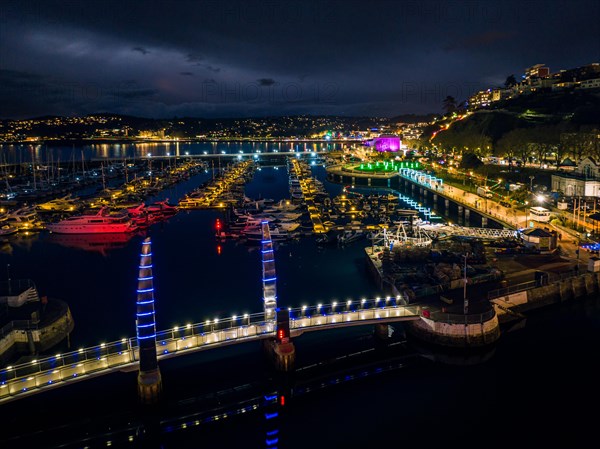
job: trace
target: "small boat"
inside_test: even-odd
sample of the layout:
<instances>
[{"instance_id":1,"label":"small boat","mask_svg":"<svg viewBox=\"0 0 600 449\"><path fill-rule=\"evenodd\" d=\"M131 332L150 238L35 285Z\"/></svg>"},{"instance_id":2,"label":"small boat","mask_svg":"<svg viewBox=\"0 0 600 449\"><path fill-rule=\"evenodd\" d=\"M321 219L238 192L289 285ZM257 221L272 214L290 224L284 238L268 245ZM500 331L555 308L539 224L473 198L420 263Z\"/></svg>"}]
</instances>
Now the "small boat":
<instances>
[{"instance_id":1,"label":"small boat","mask_svg":"<svg viewBox=\"0 0 600 449\"><path fill-rule=\"evenodd\" d=\"M146 207L146 211L150 214L159 214L165 216L170 216L174 215L178 212L179 208L176 206L169 203L168 198L162 201L157 201L147 206Z\"/></svg>"},{"instance_id":2,"label":"small boat","mask_svg":"<svg viewBox=\"0 0 600 449\"><path fill-rule=\"evenodd\" d=\"M5 236L11 235L16 233L20 230L19 229L9 224L5 224L0 227L0 237Z\"/></svg>"},{"instance_id":3,"label":"small boat","mask_svg":"<svg viewBox=\"0 0 600 449\"><path fill-rule=\"evenodd\" d=\"M254 242L259 242L263 239L262 229L262 225L260 224L246 227L240 231L240 235L245 238L249 241ZM292 234L277 225L270 225L270 236L273 241L281 241L290 239L292 236Z\"/></svg>"},{"instance_id":4,"label":"small boat","mask_svg":"<svg viewBox=\"0 0 600 449\"><path fill-rule=\"evenodd\" d=\"M7 214L2 221L5 225L9 225L16 228L20 231L39 231L44 229L44 224L39 218L36 210L34 206L25 206Z\"/></svg>"},{"instance_id":5,"label":"small boat","mask_svg":"<svg viewBox=\"0 0 600 449\"><path fill-rule=\"evenodd\" d=\"M74 199L71 194L69 194L62 197L58 198L42 203L38 204L36 208L39 212L65 212L69 213L78 211L83 205L81 202Z\"/></svg>"}]
</instances>

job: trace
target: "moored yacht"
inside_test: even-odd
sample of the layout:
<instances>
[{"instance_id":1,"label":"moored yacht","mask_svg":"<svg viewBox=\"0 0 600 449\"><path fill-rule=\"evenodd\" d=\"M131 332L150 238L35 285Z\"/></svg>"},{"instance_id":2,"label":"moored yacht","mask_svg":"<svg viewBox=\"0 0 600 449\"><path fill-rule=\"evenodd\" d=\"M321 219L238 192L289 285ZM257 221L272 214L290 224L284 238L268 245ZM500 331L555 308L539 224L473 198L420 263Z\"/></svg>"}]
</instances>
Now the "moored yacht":
<instances>
[{"instance_id":1,"label":"moored yacht","mask_svg":"<svg viewBox=\"0 0 600 449\"><path fill-rule=\"evenodd\" d=\"M54 233L71 234L116 233L124 233L136 231L137 227L129 215L125 213L116 215L109 214L107 208L103 208L96 214L87 214L70 217L61 221L47 225L47 229Z\"/></svg>"}]
</instances>

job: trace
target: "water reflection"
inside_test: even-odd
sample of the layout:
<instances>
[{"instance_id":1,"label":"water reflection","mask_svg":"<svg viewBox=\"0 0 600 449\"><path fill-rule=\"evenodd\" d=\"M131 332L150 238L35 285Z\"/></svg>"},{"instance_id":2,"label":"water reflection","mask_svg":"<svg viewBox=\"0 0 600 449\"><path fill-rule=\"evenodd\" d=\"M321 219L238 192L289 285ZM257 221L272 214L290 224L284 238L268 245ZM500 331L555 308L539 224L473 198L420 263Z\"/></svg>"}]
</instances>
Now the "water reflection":
<instances>
[{"instance_id":1,"label":"water reflection","mask_svg":"<svg viewBox=\"0 0 600 449\"><path fill-rule=\"evenodd\" d=\"M106 257L108 252L113 249L124 248L136 233L113 233L91 234L57 234L53 233L48 236L48 242L67 247L88 251L97 252Z\"/></svg>"},{"instance_id":2,"label":"water reflection","mask_svg":"<svg viewBox=\"0 0 600 449\"><path fill-rule=\"evenodd\" d=\"M335 151L343 148L341 143L326 144L308 143L296 144L260 142L214 142L142 142L120 143L97 143L86 145L49 145L45 144L29 145L0 145L5 163L12 164L17 164L35 161L45 164L51 164L59 162L71 163L75 165L89 160L107 158L120 158L132 160L145 157L150 153L154 156L162 157L172 155L232 154L237 153L247 154L259 152L264 153L287 151L303 152L325 150Z\"/></svg>"}]
</instances>

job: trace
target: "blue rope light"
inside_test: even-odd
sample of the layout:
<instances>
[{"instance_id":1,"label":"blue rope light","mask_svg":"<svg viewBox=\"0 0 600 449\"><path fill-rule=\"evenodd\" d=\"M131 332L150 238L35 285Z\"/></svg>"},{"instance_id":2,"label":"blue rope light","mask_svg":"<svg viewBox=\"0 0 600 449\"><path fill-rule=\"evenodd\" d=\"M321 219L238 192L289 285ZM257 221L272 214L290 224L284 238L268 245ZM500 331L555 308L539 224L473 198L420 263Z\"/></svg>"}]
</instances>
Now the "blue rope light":
<instances>
[{"instance_id":1,"label":"blue rope light","mask_svg":"<svg viewBox=\"0 0 600 449\"><path fill-rule=\"evenodd\" d=\"M275 281L276 279L276 277L272 277L274 278L263 279L263 282Z\"/></svg>"},{"instance_id":2,"label":"blue rope light","mask_svg":"<svg viewBox=\"0 0 600 449\"><path fill-rule=\"evenodd\" d=\"M148 336L138 336L138 339L145 339L154 338L156 337L156 333L153 334Z\"/></svg>"},{"instance_id":3,"label":"blue rope light","mask_svg":"<svg viewBox=\"0 0 600 449\"><path fill-rule=\"evenodd\" d=\"M150 254L140 254L140 257L148 257L152 256L152 253L148 253Z\"/></svg>"},{"instance_id":4,"label":"blue rope light","mask_svg":"<svg viewBox=\"0 0 600 449\"><path fill-rule=\"evenodd\" d=\"M154 291L153 287L148 289L139 289L138 288L137 293L145 293Z\"/></svg>"},{"instance_id":5,"label":"blue rope light","mask_svg":"<svg viewBox=\"0 0 600 449\"><path fill-rule=\"evenodd\" d=\"M139 328L137 329L142 328L146 328L150 327L155 326L155 324L153 321L152 323L143 325L138 324L137 326Z\"/></svg>"},{"instance_id":6,"label":"blue rope light","mask_svg":"<svg viewBox=\"0 0 600 449\"><path fill-rule=\"evenodd\" d=\"M151 315L156 313L155 312L153 309L153 311L145 313L138 313L136 314L138 317Z\"/></svg>"},{"instance_id":7,"label":"blue rope light","mask_svg":"<svg viewBox=\"0 0 600 449\"><path fill-rule=\"evenodd\" d=\"M145 304L149 304L154 303L154 299L153 299L149 301L145 301L137 302L136 304L140 305Z\"/></svg>"},{"instance_id":8,"label":"blue rope light","mask_svg":"<svg viewBox=\"0 0 600 449\"><path fill-rule=\"evenodd\" d=\"M140 269L152 268L154 266L151 264L149 265L143 266L139 266Z\"/></svg>"},{"instance_id":9,"label":"blue rope light","mask_svg":"<svg viewBox=\"0 0 600 449\"><path fill-rule=\"evenodd\" d=\"M152 243L150 242L142 242L143 245L149 245Z\"/></svg>"},{"instance_id":10,"label":"blue rope light","mask_svg":"<svg viewBox=\"0 0 600 449\"><path fill-rule=\"evenodd\" d=\"M153 276L148 277L138 278L138 281L142 281L151 280L153 279Z\"/></svg>"}]
</instances>

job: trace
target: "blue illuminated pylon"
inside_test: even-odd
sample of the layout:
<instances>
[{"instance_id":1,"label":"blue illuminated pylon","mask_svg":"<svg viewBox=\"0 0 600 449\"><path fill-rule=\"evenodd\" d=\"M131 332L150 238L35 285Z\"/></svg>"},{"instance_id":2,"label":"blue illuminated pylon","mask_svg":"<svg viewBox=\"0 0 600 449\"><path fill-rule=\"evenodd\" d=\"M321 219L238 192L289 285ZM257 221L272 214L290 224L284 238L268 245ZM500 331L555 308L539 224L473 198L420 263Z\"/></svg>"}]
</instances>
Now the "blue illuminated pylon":
<instances>
[{"instance_id":1,"label":"blue illuminated pylon","mask_svg":"<svg viewBox=\"0 0 600 449\"><path fill-rule=\"evenodd\" d=\"M265 317L266 320L270 320L275 318L275 310L277 307L276 282L276 276L274 255L273 244L271 239L268 221L261 221L262 231L262 266L263 298L263 302Z\"/></svg>"},{"instance_id":2,"label":"blue illuminated pylon","mask_svg":"<svg viewBox=\"0 0 600 449\"><path fill-rule=\"evenodd\" d=\"M150 237L146 237L143 242L140 256L136 308L136 329L139 351L138 393L143 403L153 403L158 400L162 387L161 376L158 366L156 346L156 330L152 266L152 254Z\"/></svg>"}]
</instances>

